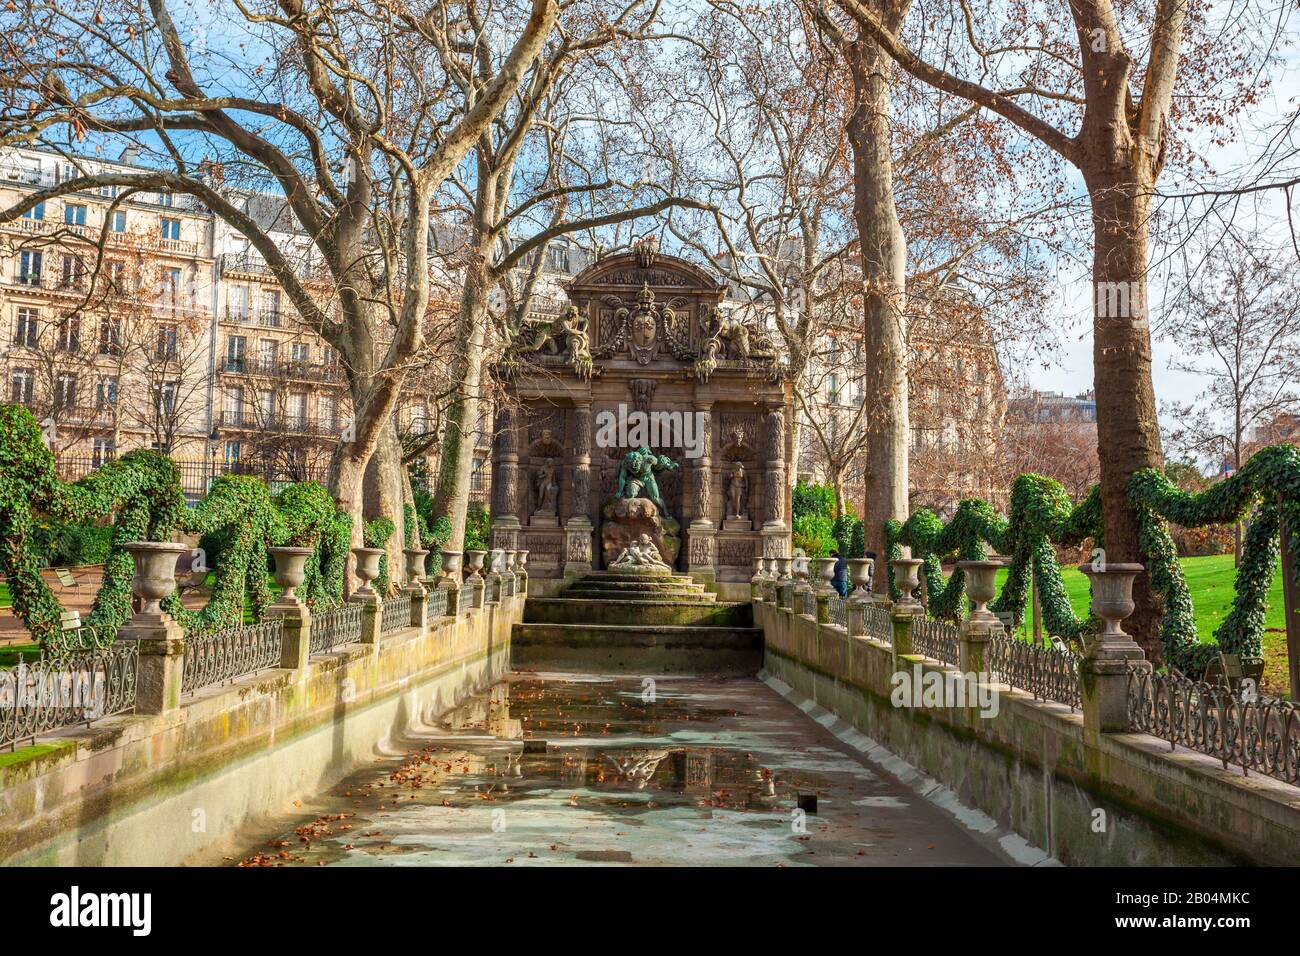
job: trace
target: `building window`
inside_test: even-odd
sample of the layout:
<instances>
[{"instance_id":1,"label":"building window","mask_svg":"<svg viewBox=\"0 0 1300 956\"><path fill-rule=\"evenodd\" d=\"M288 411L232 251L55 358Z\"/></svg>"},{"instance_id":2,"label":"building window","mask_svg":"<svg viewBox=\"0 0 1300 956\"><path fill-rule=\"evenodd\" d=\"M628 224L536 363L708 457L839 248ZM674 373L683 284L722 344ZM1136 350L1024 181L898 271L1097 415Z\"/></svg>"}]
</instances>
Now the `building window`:
<instances>
[{"instance_id":1,"label":"building window","mask_svg":"<svg viewBox=\"0 0 1300 956\"><path fill-rule=\"evenodd\" d=\"M25 285L36 286L40 285L43 262L43 252L27 250L20 252L18 282Z\"/></svg>"},{"instance_id":2,"label":"building window","mask_svg":"<svg viewBox=\"0 0 1300 956\"><path fill-rule=\"evenodd\" d=\"M34 383L35 379L34 370L30 368L14 368L11 373L11 402L31 405L34 400Z\"/></svg>"},{"instance_id":3,"label":"building window","mask_svg":"<svg viewBox=\"0 0 1300 956\"><path fill-rule=\"evenodd\" d=\"M113 376L101 376L96 384L96 403L98 407L117 405L117 378Z\"/></svg>"},{"instance_id":4,"label":"building window","mask_svg":"<svg viewBox=\"0 0 1300 956\"><path fill-rule=\"evenodd\" d=\"M99 195L104 198L115 198L118 196L119 188L117 185L101 185L99 188Z\"/></svg>"},{"instance_id":5,"label":"building window","mask_svg":"<svg viewBox=\"0 0 1300 956\"><path fill-rule=\"evenodd\" d=\"M267 293L266 298L266 307L263 317L263 324L272 327L279 327L281 323L281 296L279 291L274 290Z\"/></svg>"},{"instance_id":6,"label":"building window","mask_svg":"<svg viewBox=\"0 0 1300 956\"><path fill-rule=\"evenodd\" d=\"M268 372L274 372L276 365L278 348L278 344L275 340L269 339L261 339L259 343L259 366L261 371Z\"/></svg>"},{"instance_id":7,"label":"building window","mask_svg":"<svg viewBox=\"0 0 1300 956\"><path fill-rule=\"evenodd\" d=\"M226 390L223 411L223 423L229 425L243 425L244 388L237 386Z\"/></svg>"},{"instance_id":8,"label":"building window","mask_svg":"<svg viewBox=\"0 0 1300 956\"><path fill-rule=\"evenodd\" d=\"M77 379L74 373L59 373L56 378L55 385L55 406L59 409L75 408L77 391Z\"/></svg>"},{"instance_id":9,"label":"building window","mask_svg":"<svg viewBox=\"0 0 1300 956\"><path fill-rule=\"evenodd\" d=\"M295 342L290 345L291 362L296 365L303 366L308 364L310 360L310 349L307 343Z\"/></svg>"},{"instance_id":10,"label":"building window","mask_svg":"<svg viewBox=\"0 0 1300 956\"><path fill-rule=\"evenodd\" d=\"M84 226L86 222L86 206L81 204L65 204L64 209L64 221L66 225Z\"/></svg>"},{"instance_id":11,"label":"building window","mask_svg":"<svg viewBox=\"0 0 1300 956\"><path fill-rule=\"evenodd\" d=\"M159 405L158 410L160 419L175 414L179 383L174 381L162 383L159 394Z\"/></svg>"},{"instance_id":12,"label":"building window","mask_svg":"<svg viewBox=\"0 0 1300 956\"><path fill-rule=\"evenodd\" d=\"M249 312L249 297L250 291L248 287L243 285L236 285L231 287L230 294L230 300L228 308L228 317L234 321L243 322L247 321Z\"/></svg>"},{"instance_id":13,"label":"building window","mask_svg":"<svg viewBox=\"0 0 1300 956\"><path fill-rule=\"evenodd\" d=\"M80 316L75 314L65 318L60 322L58 344L60 350L72 353L78 352L80 347Z\"/></svg>"},{"instance_id":14,"label":"building window","mask_svg":"<svg viewBox=\"0 0 1300 956\"><path fill-rule=\"evenodd\" d=\"M126 211L118 210L111 213L109 217L109 226L111 233L126 233Z\"/></svg>"},{"instance_id":15,"label":"building window","mask_svg":"<svg viewBox=\"0 0 1300 956\"><path fill-rule=\"evenodd\" d=\"M99 347L99 354L109 356L117 356L121 354L121 320L105 318L100 324Z\"/></svg>"},{"instance_id":16,"label":"building window","mask_svg":"<svg viewBox=\"0 0 1300 956\"><path fill-rule=\"evenodd\" d=\"M17 311L15 338L15 345L21 347L36 348L38 339L38 331L39 309L28 307L19 307Z\"/></svg>"},{"instance_id":17,"label":"building window","mask_svg":"<svg viewBox=\"0 0 1300 956\"><path fill-rule=\"evenodd\" d=\"M42 221L45 217L45 202L39 202L35 205L22 213L22 218L31 221Z\"/></svg>"},{"instance_id":18,"label":"building window","mask_svg":"<svg viewBox=\"0 0 1300 956\"><path fill-rule=\"evenodd\" d=\"M224 453L226 463L233 466L239 464L241 457L241 446L239 441L226 441Z\"/></svg>"},{"instance_id":19,"label":"building window","mask_svg":"<svg viewBox=\"0 0 1300 956\"><path fill-rule=\"evenodd\" d=\"M126 265L124 261L120 260L109 260L106 264L106 269L108 281L111 288L116 291L121 292L125 290L126 276Z\"/></svg>"},{"instance_id":20,"label":"building window","mask_svg":"<svg viewBox=\"0 0 1300 956\"><path fill-rule=\"evenodd\" d=\"M169 208L174 206L174 197L170 192L164 191L160 191L158 194L158 205Z\"/></svg>"},{"instance_id":21,"label":"building window","mask_svg":"<svg viewBox=\"0 0 1300 956\"><path fill-rule=\"evenodd\" d=\"M85 277L85 263L82 255L64 254L62 258L62 287L67 288L80 288Z\"/></svg>"},{"instance_id":22,"label":"building window","mask_svg":"<svg viewBox=\"0 0 1300 956\"><path fill-rule=\"evenodd\" d=\"M160 221L161 227L161 239L171 241L178 241L181 237L181 220L167 217L162 217Z\"/></svg>"},{"instance_id":23,"label":"building window","mask_svg":"<svg viewBox=\"0 0 1300 956\"><path fill-rule=\"evenodd\" d=\"M95 437L92 444L92 463L95 468L115 459L115 447L111 437Z\"/></svg>"},{"instance_id":24,"label":"building window","mask_svg":"<svg viewBox=\"0 0 1300 956\"><path fill-rule=\"evenodd\" d=\"M307 397L305 393L295 392L290 395L288 401L287 415L290 426L301 428L305 426L306 420Z\"/></svg>"},{"instance_id":25,"label":"building window","mask_svg":"<svg viewBox=\"0 0 1300 956\"><path fill-rule=\"evenodd\" d=\"M158 327L157 344L157 359L175 359L177 355L177 327L172 324L163 324Z\"/></svg>"},{"instance_id":26,"label":"building window","mask_svg":"<svg viewBox=\"0 0 1300 956\"><path fill-rule=\"evenodd\" d=\"M332 431L337 428L337 398L332 395L322 395L319 401L322 426Z\"/></svg>"},{"instance_id":27,"label":"building window","mask_svg":"<svg viewBox=\"0 0 1300 956\"><path fill-rule=\"evenodd\" d=\"M172 267L160 269L160 297L164 303L174 308L178 305L181 280L181 269Z\"/></svg>"},{"instance_id":28,"label":"building window","mask_svg":"<svg viewBox=\"0 0 1300 956\"><path fill-rule=\"evenodd\" d=\"M226 371L235 372L244 372L247 340L244 336L228 336L226 340L227 344L226 353Z\"/></svg>"}]
</instances>

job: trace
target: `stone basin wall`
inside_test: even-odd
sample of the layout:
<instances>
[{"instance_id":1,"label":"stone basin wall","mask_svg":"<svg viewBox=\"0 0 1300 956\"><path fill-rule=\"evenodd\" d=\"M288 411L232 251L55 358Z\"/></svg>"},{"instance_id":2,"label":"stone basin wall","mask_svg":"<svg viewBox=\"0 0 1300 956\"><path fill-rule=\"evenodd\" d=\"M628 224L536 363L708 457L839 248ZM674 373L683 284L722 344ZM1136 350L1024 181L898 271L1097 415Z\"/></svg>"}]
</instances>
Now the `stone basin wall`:
<instances>
[{"instance_id":1,"label":"stone basin wall","mask_svg":"<svg viewBox=\"0 0 1300 956\"><path fill-rule=\"evenodd\" d=\"M849 637L846 630L761 600L754 603L755 623L764 629L766 673L786 683L944 787L1065 864L1117 866L1246 864L1295 865L1300 861L1300 788L1254 773L1247 775L1214 759L1142 733L1097 733L1086 729L1079 711L1000 685L998 714L984 717L975 708L895 707L891 701L893 673L920 665L924 672L956 670L918 655L895 655L892 644L866 637Z\"/></svg>"},{"instance_id":2,"label":"stone basin wall","mask_svg":"<svg viewBox=\"0 0 1300 956\"><path fill-rule=\"evenodd\" d=\"M7 865L174 865L238 845L272 816L292 810L294 801L312 796L376 756L407 729L432 722L470 694L499 679L508 670L510 630L522 617L525 596L521 593L451 617L436 618L426 627L403 628L383 636L378 644L354 644L312 659L302 672L276 668L183 698L178 709L160 716L122 716L45 739L38 745L0 756L0 861Z\"/></svg>"}]
</instances>

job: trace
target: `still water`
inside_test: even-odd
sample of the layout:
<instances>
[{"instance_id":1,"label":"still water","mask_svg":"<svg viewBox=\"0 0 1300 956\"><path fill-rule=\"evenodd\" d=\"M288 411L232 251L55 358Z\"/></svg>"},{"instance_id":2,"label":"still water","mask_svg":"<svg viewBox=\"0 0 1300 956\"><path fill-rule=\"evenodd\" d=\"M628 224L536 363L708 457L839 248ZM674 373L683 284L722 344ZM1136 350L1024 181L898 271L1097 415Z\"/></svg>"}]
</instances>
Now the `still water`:
<instances>
[{"instance_id":1,"label":"still water","mask_svg":"<svg viewBox=\"0 0 1300 956\"><path fill-rule=\"evenodd\" d=\"M565 674L515 674L417 735L301 808L304 816L225 862L244 866L505 865L1000 865L1003 857L950 817L861 756L758 680L675 677L648 679Z\"/></svg>"}]
</instances>

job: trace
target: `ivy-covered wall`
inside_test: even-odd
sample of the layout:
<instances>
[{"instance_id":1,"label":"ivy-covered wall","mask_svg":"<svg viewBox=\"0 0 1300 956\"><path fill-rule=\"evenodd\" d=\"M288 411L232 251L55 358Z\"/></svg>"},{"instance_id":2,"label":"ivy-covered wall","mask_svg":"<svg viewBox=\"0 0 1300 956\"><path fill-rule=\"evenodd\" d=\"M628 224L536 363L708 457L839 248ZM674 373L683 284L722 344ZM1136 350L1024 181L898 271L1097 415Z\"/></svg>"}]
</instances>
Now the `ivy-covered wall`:
<instances>
[{"instance_id":1,"label":"ivy-covered wall","mask_svg":"<svg viewBox=\"0 0 1300 956\"><path fill-rule=\"evenodd\" d=\"M267 580L269 546L288 545L314 548L302 593L307 602L319 607L342 601L351 527L351 516L337 509L327 491L315 481L291 485L273 497L264 482L248 476L223 476L215 481L207 497L194 508L187 508L176 465L166 454L147 450L132 451L71 484L58 479L53 456L41 439L40 428L30 411L19 405L0 405L0 571L8 580L14 611L49 654L68 650L70 642L90 639L108 643L131 613L133 561L122 546L130 540L172 541L178 532L193 534L221 544L210 601L199 611L185 609L174 595L166 606L187 629L213 630L242 623L246 594L257 619L272 600ZM68 636L60 630L61 605L43 579L32 532L38 520L85 523L111 518L111 540L101 585L86 623L93 627Z\"/></svg>"},{"instance_id":2,"label":"ivy-covered wall","mask_svg":"<svg viewBox=\"0 0 1300 956\"><path fill-rule=\"evenodd\" d=\"M1163 606L1161 637L1166 662L1187 671L1201 671L1220 650L1255 658L1261 651L1267 596L1279 553L1279 527L1283 516L1296 532L1290 538L1300 570L1300 448L1282 444L1261 450L1235 475L1198 494L1182 491L1164 473L1150 468L1132 475L1127 492L1140 520L1140 545L1155 591ZM1067 598L1053 545L1078 546L1091 536L1096 547L1104 549L1099 492L1096 487L1075 507L1058 481L1029 473L1013 483L1008 517L1003 517L982 499L964 499L946 525L929 509L919 509L905 523L886 522L889 559L901 557L903 545L911 548L912 556L922 560L929 611L935 618L957 620L965 609L965 575L958 569L945 581L940 565L944 559L977 560L987 557L986 545L1011 558L1008 578L991 609L1010 612L1018 626L1023 621L1032 575L1037 577L1045 625L1051 634L1075 640L1095 628L1096 621L1076 617ZM1198 643L1192 603L1167 523L1193 528L1230 522L1249 518L1232 610L1215 632L1215 643ZM891 573L890 593L900 596Z\"/></svg>"}]
</instances>

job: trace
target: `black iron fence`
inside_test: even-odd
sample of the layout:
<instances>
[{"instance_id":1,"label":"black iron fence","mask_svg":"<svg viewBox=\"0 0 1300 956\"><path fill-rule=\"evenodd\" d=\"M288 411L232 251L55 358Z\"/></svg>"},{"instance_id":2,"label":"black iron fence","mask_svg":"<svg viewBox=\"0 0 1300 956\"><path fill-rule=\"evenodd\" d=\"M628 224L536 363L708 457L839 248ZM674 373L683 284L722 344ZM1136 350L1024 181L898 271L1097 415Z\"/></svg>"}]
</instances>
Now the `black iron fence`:
<instances>
[{"instance_id":1,"label":"black iron fence","mask_svg":"<svg viewBox=\"0 0 1300 956\"><path fill-rule=\"evenodd\" d=\"M1300 784L1300 708L1296 703L1257 695L1252 686L1234 688L1224 685L1213 685L1132 666L1129 671L1128 704L1130 727L1168 741L1172 750L1180 746L1220 759L1224 768L1239 766L1246 775L1250 770L1294 784Z\"/></svg>"},{"instance_id":2,"label":"black iron fence","mask_svg":"<svg viewBox=\"0 0 1300 956\"><path fill-rule=\"evenodd\" d=\"M363 606L358 603L345 603L314 616L312 620L309 654L326 653L361 639Z\"/></svg>"},{"instance_id":3,"label":"black iron fence","mask_svg":"<svg viewBox=\"0 0 1300 956\"><path fill-rule=\"evenodd\" d=\"M191 632L185 635L185 659L181 693L190 694L202 688L228 681L272 667L280 666L284 625L279 618L270 621L208 633Z\"/></svg>"},{"instance_id":4,"label":"black iron fence","mask_svg":"<svg viewBox=\"0 0 1300 956\"><path fill-rule=\"evenodd\" d=\"M138 668L138 644L132 641L114 643L104 648L90 648L72 651L54 658L43 655L33 662L21 661L12 667L0 671L0 744L15 747L19 740L34 740L38 735L133 710L135 706Z\"/></svg>"}]
</instances>

